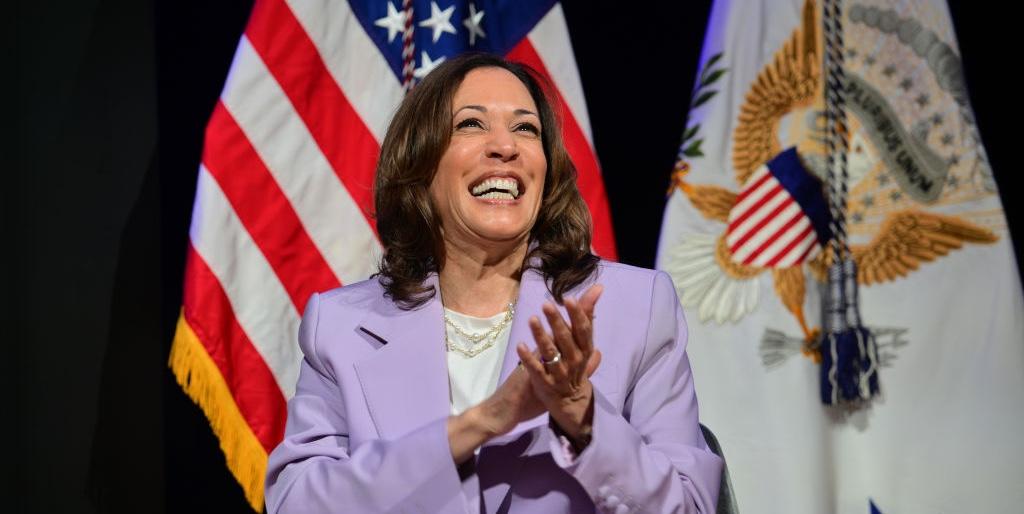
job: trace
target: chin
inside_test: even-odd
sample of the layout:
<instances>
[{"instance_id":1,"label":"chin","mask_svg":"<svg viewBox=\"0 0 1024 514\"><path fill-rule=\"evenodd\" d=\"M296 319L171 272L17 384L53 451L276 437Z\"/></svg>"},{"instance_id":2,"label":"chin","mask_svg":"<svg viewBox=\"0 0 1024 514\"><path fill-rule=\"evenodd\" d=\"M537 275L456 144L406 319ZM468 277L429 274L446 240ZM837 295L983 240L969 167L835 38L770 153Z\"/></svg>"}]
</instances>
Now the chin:
<instances>
[{"instance_id":1,"label":"chin","mask_svg":"<svg viewBox=\"0 0 1024 514\"><path fill-rule=\"evenodd\" d=\"M529 227L521 226L512 226L504 225L500 227L488 226L477 227L473 231L477 237L484 241L494 243L510 243L526 239L529 235Z\"/></svg>"},{"instance_id":2,"label":"chin","mask_svg":"<svg viewBox=\"0 0 1024 514\"><path fill-rule=\"evenodd\" d=\"M482 208L478 207L466 213L470 215L466 218L467 224L477 229L482 233L521 234L524 230L528 232L532 223L532 218L522 205L510 206L506 205L501 207L487 206Z\"/></svg>"}]
</instances>

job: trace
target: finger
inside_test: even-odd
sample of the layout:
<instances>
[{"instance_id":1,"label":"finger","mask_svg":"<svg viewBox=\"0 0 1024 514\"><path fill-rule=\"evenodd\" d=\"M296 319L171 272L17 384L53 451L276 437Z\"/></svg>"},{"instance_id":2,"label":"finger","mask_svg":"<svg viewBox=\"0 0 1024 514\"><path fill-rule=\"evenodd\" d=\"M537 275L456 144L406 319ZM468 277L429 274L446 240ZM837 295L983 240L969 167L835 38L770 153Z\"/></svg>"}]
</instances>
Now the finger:
<instances>
[{"instance_id":1,"label":"finger","mask_svg":"<svg viewBox=\"0 0 1024 514\"><path fill-rule=\"evenodd\" d=\"M539 380L549 387L553 387L553 377L549 376L545 370L545 366L539 359L537 355L529 351L528 347L522 343L518 343L516 349L522 364L525 370L531 378L531 380Z\"/></svg>"},{"instance_id":2,"label":"finger","mask_svg":"<svg viewBox=\"0 0 1024 514\"><path fill-rule=\"evenodd\" d=\"M602 359L602 352L596 348L591 355L587 363L586 368L586 374L588 378L592 376L599 366Z\"/></svg>"},{"instance_id":3,"label":"finger","mask_svg":"<svg viewBox=\"0 0 1024 514\"><path fill-rule=\"evenodd\" d=\"M594 319L594 311L597 302L603 292L603 285L600 284L596 284L587 290L579 300L579 304L590 319Z\"/></svg>"},{"instance_id":4,"label":"finger","mask_svg":"<svg viewBox=\"0 0 1024 514\"><path fill-rule=\"evenodd\" d=\"M581 364L582 354L575 341L571 330L561 314L553 304L549 303L545 303L542 308L543 313L547 319L552 332L554 342L562 356L562 360L566 363L567 369L571 369Z\"/></svg>"},{"instance_id":5,"label":"finger","mask_svg":"<svg viewBox=\"0 0 1024 514\"><path fill-rule=\"evenodd\" d=\"M551 336L543 327L540 321L536 316L532 316L529 320L528 324L534 336L540 356L545 361L553 360L559 351ZM563 361L565 357L563 354L559 363L547 364L543 363L543 369L559 381L567 381L566 369Z\"/></svg>"},{"instance_id":6,"label":"finger","mask_svg":"<svg viewBox=\"0 0 1024 514\"><path fill-rule=\"evenodd\" d=\"M558 351L557 347L554 342L551 335L545 329L537 316L531 316L528 321L528 325L532 333L537 344L537 349L541 358L545 360L552 360Z\"/></svg>"},{"instance_id":7,"label":"finger","mask_svg":"<svg viewBox=\"0 0 1024 514\"><path fill-rule=\"evenodd\" d=\"M592 343L592 324L590 319L576 299L570 298L566 298L565 303L566 309L572 324L571 330L577 346L580 350L584 359L588 357L593 348Z\"/></svg>"},{"instance_id":8,"label":"finger","mask_svg":"<svg viewBox=\"0 0 1024 514\"><path fill-rule=\"evenodd\" d=\"M571 324L571 330L574 342L580 353L580 361L570 369L569 374L571 383L574 388L579 386L584 374L584 369L592 351L590 319L586 315L579 306L576 300L572 298L566 298L565 303L566 308Z\"/></svg>"}]
</instances>

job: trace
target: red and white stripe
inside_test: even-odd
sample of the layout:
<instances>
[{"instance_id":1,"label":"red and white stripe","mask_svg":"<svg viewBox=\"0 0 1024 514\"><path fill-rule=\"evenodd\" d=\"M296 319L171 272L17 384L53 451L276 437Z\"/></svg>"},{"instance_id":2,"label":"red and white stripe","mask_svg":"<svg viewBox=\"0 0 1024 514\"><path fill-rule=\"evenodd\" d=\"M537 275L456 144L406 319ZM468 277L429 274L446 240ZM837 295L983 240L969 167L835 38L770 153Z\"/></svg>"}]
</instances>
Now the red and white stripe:
<instances>
[{"instance_id":1,"label":"red and white stripe","mask_svg":"<svg viewBox=\"0 0 1024 514\"><path fill-rule=\"evenodd\" d=\"M208 123L190 233L186 271L183 316L219 370L241 414L265 450L270 450L283 436L286 400L293 395L301 358L295 338L301 313L310 294L369 277L382 254L372 215L373 173L386 127L404 94L403 87L344 0L258 0L237 50L223 93ZM556 5L508 56L531 65L550 78L555 87L568 150L579 171L579 186L594 218L594 249L605 258L616 258L608 207L592 141L584 97L560 6Z\"/></svg>"},{"instance_id":2,"label":"red and white stripe","mask_svg":"<svg viewBox=\"0 0 1024 514\"><path fill-rule=\"evenodd\" d=\"M562 117L564 143L570 156L578 171L578 187L589 208L593 221L593 247L596 253L608 259L616 259L617 255L614 243L611 219L600 169L594 149L584 96L561 5L556 3L526 37L508 53L510 59L528 64L550 80L556 89L555 94Z\"/></svg>"},{"instance_id":3,"label":"red and white stripe","mask_svg":"<svg viewBox=\"0 0 1024 514\"><path fill-rule=\"evenodd\" d=\"M749 178L729 214L726 241L734 261L748 266L784 268L803 262L818 244L811 221L791 195L771 173L767 166L761 166Z\"/></svg>"}]
</instances>

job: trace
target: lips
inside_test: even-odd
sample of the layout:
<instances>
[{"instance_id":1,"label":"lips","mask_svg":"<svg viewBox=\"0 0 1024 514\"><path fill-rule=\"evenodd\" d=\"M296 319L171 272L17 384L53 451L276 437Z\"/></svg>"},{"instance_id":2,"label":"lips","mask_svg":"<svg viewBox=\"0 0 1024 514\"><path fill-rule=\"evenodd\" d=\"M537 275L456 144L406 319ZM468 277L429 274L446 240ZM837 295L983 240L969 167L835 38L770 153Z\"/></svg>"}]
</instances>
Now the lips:
<instances>
[{"instance_id":1,"label":"lips","mask_svg":"<svg viewBox=\"0 0 1024 514\"><path fill-rule=\"evenodd\" d=\"M484 177L469 188L469 192L476 198L494 200L514 200L519 198L524 189L521 185L517 177L505 175L501 176L492 175Z\"/></svg>"}]
</instances>

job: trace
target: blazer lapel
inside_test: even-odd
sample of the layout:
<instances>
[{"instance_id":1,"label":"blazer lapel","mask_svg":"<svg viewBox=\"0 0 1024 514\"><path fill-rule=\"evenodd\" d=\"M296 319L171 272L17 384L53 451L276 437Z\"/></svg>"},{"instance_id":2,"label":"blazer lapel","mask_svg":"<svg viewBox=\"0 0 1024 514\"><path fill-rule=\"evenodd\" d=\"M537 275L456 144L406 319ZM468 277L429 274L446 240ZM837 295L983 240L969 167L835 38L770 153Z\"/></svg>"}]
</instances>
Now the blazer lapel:
<instances>
[{"instance_id":1,"label":"blazer lapel","mask_svg":"<svg viewBox=\"0 0 1024 514\"><path fill-rule=\"evenodd\" d=\"M512 322L510 333L509 346L505 354L499 381L499 384L503 383L519 363L519 358L515 348L517 343L524 342L532 351L537 347L527 321L532 316L542 316L541 306L547 301L554 301L553 296L548 292L542 275L534 269L529 269L522 274L519 292L516 304L516 314Z\"/></svg>"},{"instance_id":2,"label":"blazer lapel","mask_svg":"<svg viewBox=\"0 0 1024 514\"><path fill-rule=\"evenodd\" d=\"M504 502L527 456L547 451L547 445L539 444L531 430L548 425L549 415L545 413L535 418L522 422L506 435L488 441L481 448L477 470L487 512L496 512ZM498 385L504 383L520 362L515 347L521 341L532 351L537 347L528 324L529 317L542 315L541 306L546 301L553 301L542 276L538 271L531 269L523 273L508 345L503 362Z\"/></svg>"},{"instance_id":3,"label":"blazer lapel","mask_svg":"<svg viewBox=\"0 0 1024 514\"><path fill-rule=\"evenodd\" d=\"M360 328L385 343L373 356L354 365L372 419L382 439L396 438L415 428L450 415L449 386L444 341L443 313L439 293L415 310L402 310L389 299L381 297L360 324ZM437 275L431 275L425 283L437 287Z\"/></svg>"}]
</instances>

